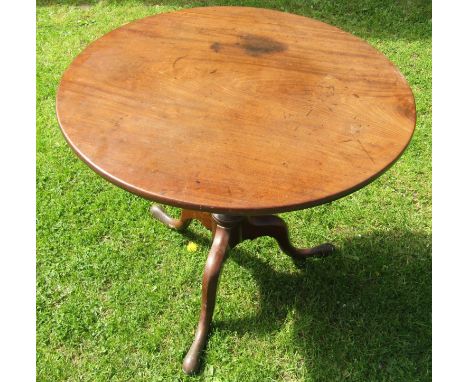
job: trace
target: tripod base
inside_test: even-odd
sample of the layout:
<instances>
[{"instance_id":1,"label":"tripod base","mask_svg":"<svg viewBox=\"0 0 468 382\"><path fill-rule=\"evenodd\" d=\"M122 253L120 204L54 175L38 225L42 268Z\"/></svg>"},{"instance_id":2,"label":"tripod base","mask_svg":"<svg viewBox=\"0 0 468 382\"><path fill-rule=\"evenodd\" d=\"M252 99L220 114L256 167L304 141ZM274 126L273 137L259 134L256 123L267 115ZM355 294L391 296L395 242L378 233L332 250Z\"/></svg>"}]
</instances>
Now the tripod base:
<instances>
[{"instance_id":1,"label":"tripod base","mask_svg":"<svg viewBox=\"0 0 468 382\"><path fill-rule=\"evenodd\" d=\"M290 242L286 223L280 218L274 215L252 216L241 216L221 214L213 214L183 209L179 220L169 217L161 206L153 205L150 210L154 217L173 229L180 230L186 229L193 219L199 220L204 226L212 231L213 236L212 245L208 256L203 275L201 308L200 317L194 340L183 361L183 369L186 374L193 374L199 369L201 355L206 344L214 310L219 277L229 249L231 249L244 240L251 240L263 236L273 237L278 243L282 251L291 257L295 262L300 264L310 257L324 257L330 255L335 249L334 245L327 243L311 248L296 248Z\"/></svg>"}]
</instances>

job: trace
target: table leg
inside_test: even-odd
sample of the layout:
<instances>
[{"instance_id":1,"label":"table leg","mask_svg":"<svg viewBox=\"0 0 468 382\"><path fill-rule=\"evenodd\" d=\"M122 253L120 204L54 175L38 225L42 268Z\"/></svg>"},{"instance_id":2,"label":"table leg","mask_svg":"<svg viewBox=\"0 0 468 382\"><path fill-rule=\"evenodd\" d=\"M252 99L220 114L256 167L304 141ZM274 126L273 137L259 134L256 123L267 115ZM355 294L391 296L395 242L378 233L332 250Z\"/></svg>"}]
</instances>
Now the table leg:
<instances>
[{"instance_id":1,"label":"table leg","mask_svg":"<svg viewBox=\"0 0 468 382\"><path fill-rule=\"evenodd\" d=\"M179 231L183 231L185 229L189 226L193 219L197 219L207 228L211 230L213 229L213 225L210 213L186 209L182 209L181 214L179 219L176 219L169 216L163 207L156 204L151 206L150 211L153 217L157 219L169 227Z\"/></svg>"},{"instance_id":2,"label":"table leg","mask_svg":"<svg viewBox=\"0 0 468 382\"><path fill-rule=\"evenodd\" d=\"M262 216L247 217L242 224L242 239L254 239L263 236L268 236L274 238L278 243L282 251L284 252L296 261L303 261L309 257L325 257L330 255L335 249L334 245L327 243L310 248L296 248L291 243L289 237L287 224L280 217L273 215L266 215Z\"/></svg>"},{"instance_id":3,"label":"table leg","mask_svg":"<svg viewBox=\"0 0 468 382\"><path fill-rule=\"evenodd\" d=\"M194 341L184 359L183 364L183 369L185 373L190 374L195 373L199 367L201 354L206 344L207 339L215 305L218 281L221 272L222 266L226 258L229 246L230 238L230 229L218 226L217 225L211 249L208 256L203 275L201 309L199 321Z\"/></svg>"}]
</instances>

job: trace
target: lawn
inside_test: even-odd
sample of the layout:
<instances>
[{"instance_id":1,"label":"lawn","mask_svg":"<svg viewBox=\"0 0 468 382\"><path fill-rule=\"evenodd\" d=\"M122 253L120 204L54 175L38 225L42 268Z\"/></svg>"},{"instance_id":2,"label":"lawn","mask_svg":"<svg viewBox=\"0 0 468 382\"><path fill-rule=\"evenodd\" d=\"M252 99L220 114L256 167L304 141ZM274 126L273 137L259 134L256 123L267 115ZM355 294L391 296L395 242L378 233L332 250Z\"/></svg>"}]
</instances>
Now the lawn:
<instances>
[{"instance_id":1,"label":"lawn","mask_svg":"<svg viewBox=\"0 0 468 382\"><path fill-rule=\"evenodd\" d=\"M431 2L422 0L380 1L376 0L320 1L115 1L85 2L39 0L37 6L37 381L327 381L431 381ZM96 175L72 153L62 137L55 116L55 94L62 72L86 45L112 29L137 18L187 7L216 4L231 4L273 8L322 20L363 38L390 58L407 78L415 94L418 117L414 138L401 159L377 181L346 198L315 208L281 215L290 225L293 243L304 246L331 240L339 249L332 258L311 260L303 270L296 268L269 237L243 243L230 253L222 274L212 332L199 376L187 377L181 372L181 361L192 341L199 311L201 276L210 243L209 233L197 222L183 235L169 230L148 215L149 202L117 188ZM199 244L195 251L187 251L189 241ZM178 209L168 208L175 215Z\"/></svg>"}]
</instances>

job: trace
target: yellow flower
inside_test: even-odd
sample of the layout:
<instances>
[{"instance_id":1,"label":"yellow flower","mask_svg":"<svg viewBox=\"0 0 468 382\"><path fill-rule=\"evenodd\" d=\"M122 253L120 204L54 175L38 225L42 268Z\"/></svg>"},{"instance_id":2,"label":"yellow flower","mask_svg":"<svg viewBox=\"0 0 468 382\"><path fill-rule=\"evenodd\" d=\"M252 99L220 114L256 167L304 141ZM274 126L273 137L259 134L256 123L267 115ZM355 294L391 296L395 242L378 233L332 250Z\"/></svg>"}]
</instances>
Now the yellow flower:
<instances>
[{"instance_id":1,"label":"yellow flower","mask_svg":"<svg viewBox=\"0 0 468 382\"><path fill-rule=\"evenodd\" d=\"M197 251L198 246L197 245L197 244L193 242L189 242L187 246L187 251L189 252L193 252Z\"/></svg>"}]
</instances>

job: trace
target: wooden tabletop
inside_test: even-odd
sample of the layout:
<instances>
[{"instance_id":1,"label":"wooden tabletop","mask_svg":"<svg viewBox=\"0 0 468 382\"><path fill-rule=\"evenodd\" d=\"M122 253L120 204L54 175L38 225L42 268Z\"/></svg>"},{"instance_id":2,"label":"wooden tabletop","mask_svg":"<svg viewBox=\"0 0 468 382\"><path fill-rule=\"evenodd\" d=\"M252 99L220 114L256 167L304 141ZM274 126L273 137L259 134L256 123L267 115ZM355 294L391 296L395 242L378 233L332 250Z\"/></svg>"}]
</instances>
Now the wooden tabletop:
<instances>
[{"instance_id":1,"label":"wooden tabletop","mask_svg":"<svg viewBox=\"0 0 468 382\"><path fill-rule=\"evenodd\" d=\"M337 28L309 18L265 9L237 7L203 7L152 16L125 25L107 34L90 45L75 59L63 76L57 95L57 116L65 138L75 151L90 167L116 185L143 197L170 205L215 212L250 214L285 211L308 207L336 199L358 189L377 177L396 161L410 141L415 125L415 105L412 92L404 78L390 61L367 43Z\"/></svg>"}]
</instances>

